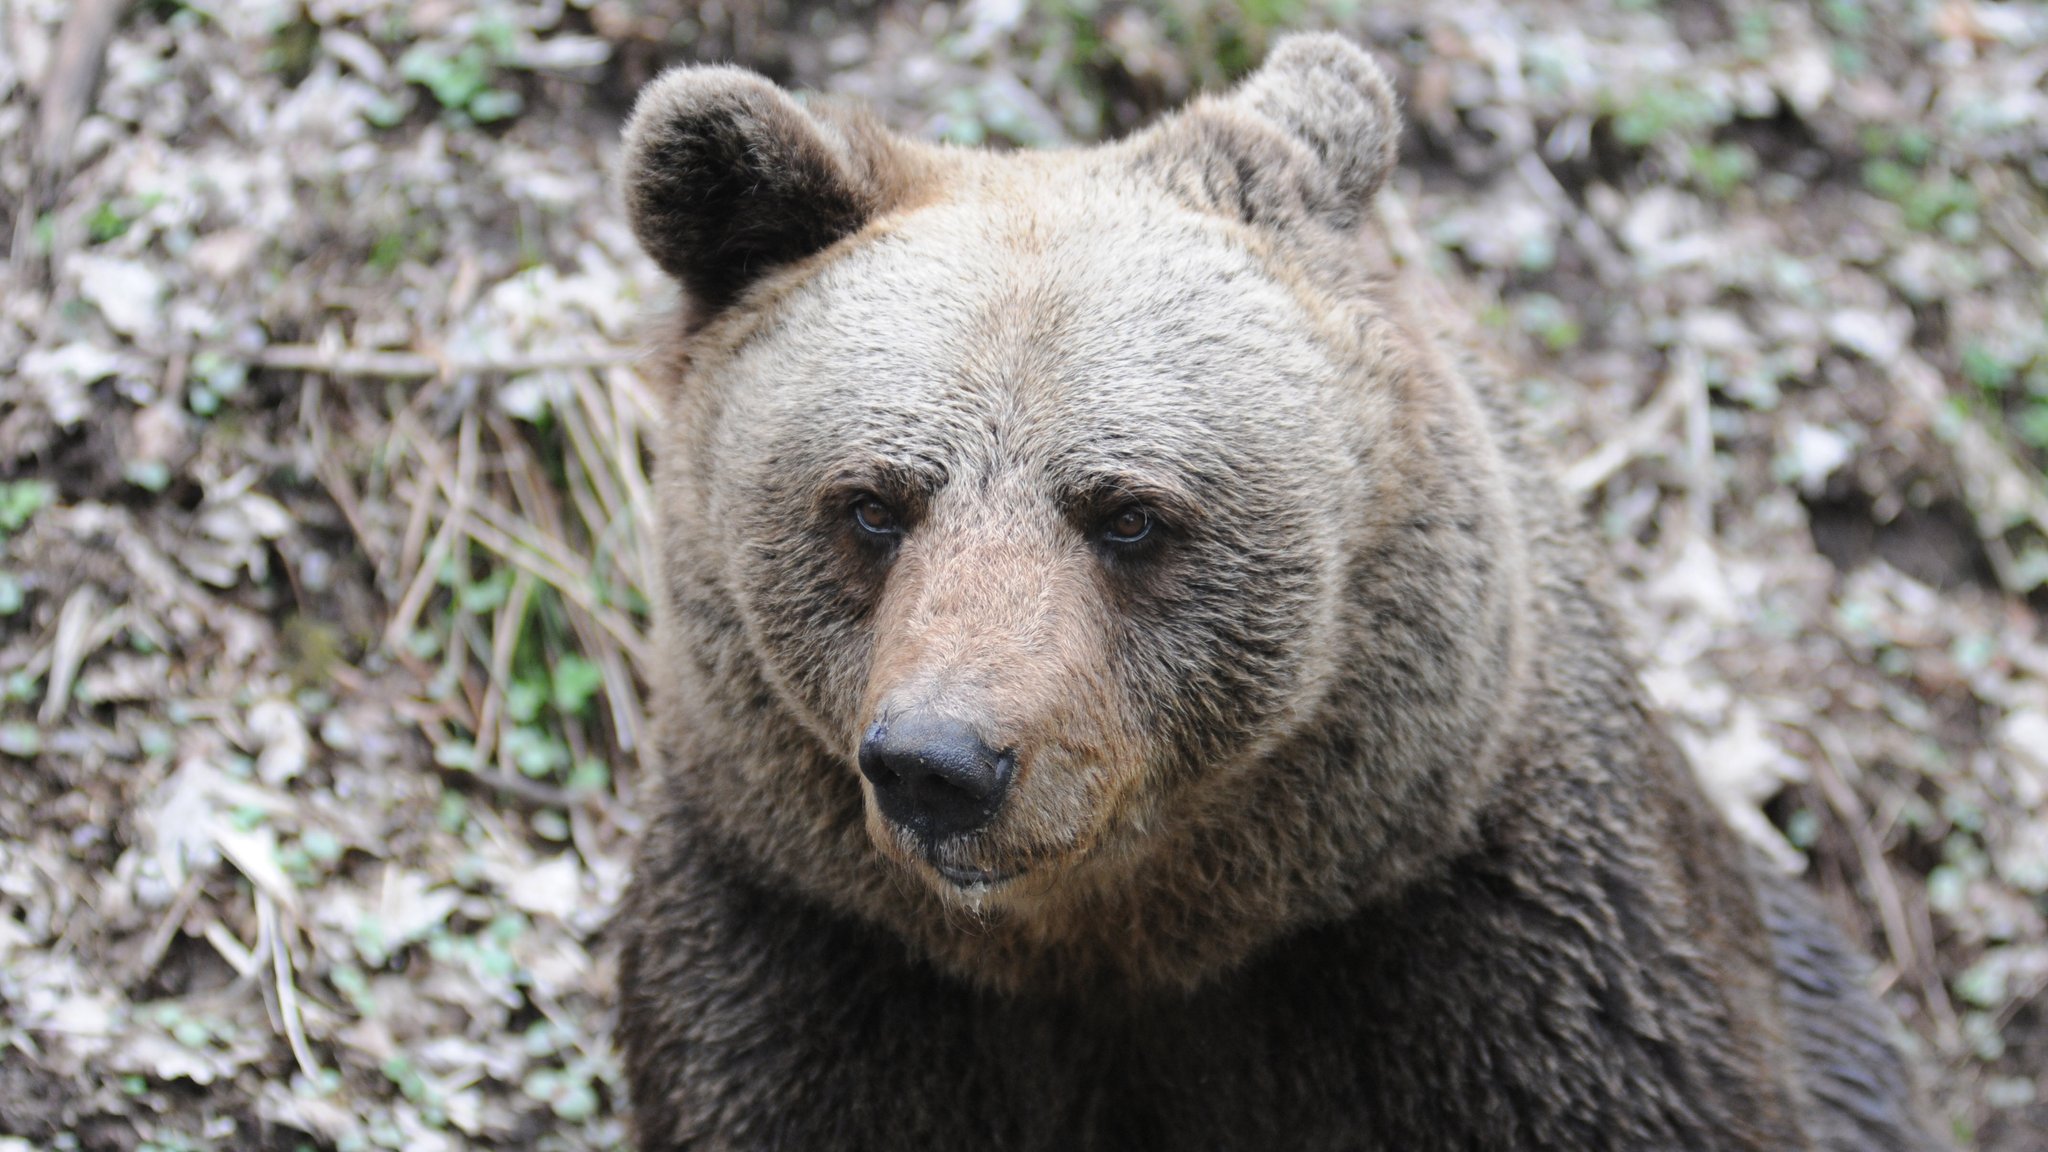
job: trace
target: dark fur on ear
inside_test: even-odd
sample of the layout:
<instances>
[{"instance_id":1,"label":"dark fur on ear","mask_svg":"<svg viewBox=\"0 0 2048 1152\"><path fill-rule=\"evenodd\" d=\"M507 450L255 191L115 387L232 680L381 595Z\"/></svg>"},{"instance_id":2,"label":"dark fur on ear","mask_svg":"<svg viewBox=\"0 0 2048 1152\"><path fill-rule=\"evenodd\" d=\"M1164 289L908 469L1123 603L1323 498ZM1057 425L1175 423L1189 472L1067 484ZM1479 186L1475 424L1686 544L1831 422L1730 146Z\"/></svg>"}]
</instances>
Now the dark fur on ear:
<instances>
[{"instance_id":1,"label":"dark fur on ear","mask_svg":"<svg viewBox=\"0 0 2048 1152\"><path fill-rule=\"evenodd\" d=\"M1367 53L1335 34L1299 34L1281 39L1260 68L1229 94L1202 100L1139 140L1138 149L1170 183L1201 206L1234 213L1251 223L1279 223L1309 215L1344 229L1354 226L1394 166L1400 129L1395 95L1383 72Z\"/></svg>"},{"instance_id":2,"label":"dark fur on ear","mask_svg":"<svg viewBox=\"0 0 2048 1152\"><path fill-rule=\"evenodd\" d=\"M620 178L632 226L641 245L686 290L694 320L701 322L731 304L748 286L770 270L810 256L864 226L900 192L902 183L888 168L896 158L886 132L864 116L837 111L815 115L763 77L739 68L718 67L675 68L645 88L626 127Z\"/></svg>"}]
</instances>

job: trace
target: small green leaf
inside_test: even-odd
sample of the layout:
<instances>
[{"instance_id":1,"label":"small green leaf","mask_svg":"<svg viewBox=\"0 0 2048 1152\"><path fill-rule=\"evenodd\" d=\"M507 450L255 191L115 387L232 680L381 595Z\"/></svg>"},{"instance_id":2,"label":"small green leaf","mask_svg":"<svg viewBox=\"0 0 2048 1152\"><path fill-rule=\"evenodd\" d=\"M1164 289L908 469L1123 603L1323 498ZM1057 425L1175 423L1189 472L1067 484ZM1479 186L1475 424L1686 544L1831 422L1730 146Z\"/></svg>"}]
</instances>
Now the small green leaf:
<instances>
[{"instance_id":1,"label":"small green leaf","mask_svg":"<svg viewBox=\"0 0 2048 1152\"><path fill-rule=\"evenodd\" d=\"M2003 1004L2007 996L2007 966L2000 957L1992 956L1985 959L1964 972L1955 979L1954 988L1959 997L1980 1008L1996 1008Z\"/></svg>"},{"instance_id":2,"label":"small green leaf","mask_svg":"<svg viewBox=\"0 0 2048 1152\"><path fill-rule=\"evenodd\" d=\"M133 222L120 212L113 203L103 203L87 218L87 231L89 243L96 245L110 241L126 233Z\"/></svg>"},{"instance_id":3,"label":"small green leaf","mask_svg":"<svg viewBox=\"0 0 2048 1152\"><path fill-rule=\"evenodd\" d=\"M1890 159L1878 159L1866 163L1863 172L1863 180L1866 187L1876 194L1895 201L1902 200L1910 194L1916 183L1914 171Z\"/></svg>"},{"instance_id":4,"label":"small green leaf","mask_svg":"<svg viewBox=\"0 0 2048 1152\"><path fill-rule=\"evenodd\" d=\"M2014 419L2014 427L2021 439L2034 448L2048 452L2048 402L2037 402L2024 407Z\"/></svg>"},{"instance_id":5,"label":"small green leaf","mask_svg":"<svg viewBox=\"0 0 2048 1152\"><path fill-rule=\"evenodd\" d=\"M169 757L176 749L176 740L169 730L159 725L152 724L143 728L139 738L140 747L146 757L153 759L161 759Z\"/></svg>"},{"instance_id":6,"label":"small green leaf","mask_svg":"<svg viewBox=\"0 0 2048 1152\"><path fill-rule=\"evenodd\" d=\"M381 967L389 958L389 949L385 927L381 919L372 915L363 917L356 925L353 942L358 956L366 963L373 967Z\"/></svg>"},{"instance_id":7,"label":"small green leaf","mask_svg":"<svg viewBox=\"0 0 2048 1152\"><path fill-rule=\"evenodd\" d=\"M530 1073L522 1082L521 1089L524 1094L537 1101L549 1101L555 1098L559 1091L561 1082L561 1073L555 1069L543 1068Z\"/></svg>"},{"instance_id":8,"label":"small green leaf","mask_svg":"<svg viewBox=\"0 0 2048 1152\"><path fill-rule=\"evenodd\" d=\"M405 96L377 96L364 105L363 114L366 121L376 128L389 129L402 122L413 106L409 91Z\"/></svg>"},{"instance_id":9,"label":"small green leaf","mask_svg":"<svg viewBox=\"0 0 2048 1152\"><path fill-rule=\"evenodd\" d=\"M512 580L509 570L500 569L484 580L465 587L459 597L462 610L472 614L484 614L495 610L506 602Z\"/></svg>"},{"instance_id":10,"label":"small green leaf","mask_svg":"<svg viewBox=\"0 0 2048 1152\"><path fill-rule=\"evenodd\" d=\"M324 864L332 864L339 860L343 852L343 846L333 834L325 829L314 828L306 831L300 838L300 844L312 859Z\"/></svg>"},{"instance_id":11,"label":"small green leaf","mask_svg":"<svg viewBox=\"0 0 2048 1152\"><path fill-rule=\"evenodd\" d=\"M547 684L537 679L522 679L514 682L506 691L506 708L508 717L518 724L528 724L537 718L550 693Z\"/></svg>"},{"instance_id":12,"label":"small green leaf","mask_svg":"<svg viewBox=\"0 0 2048 1152\"><path fill-rule=\"evenodd\" d=\"M559 843L569 840L571 831L567 819L560 811L552 809L543 809L534 813L530 819L530 824L536 834L549 841Z\"/></svg>"},{"instance_id":13,"label":"small green leaf","mask_svg":"<svg viewBox=\"0 0 2048 1152\"><path fill-rule=\"evenodd\" d=\"M42 749L42 736L39 728L24 722L0 723L0 752L24 760L38 755Z\"/></svg>"},{"instance_id":14,"label":"small green leaf","mask_svg":"<svg viewBox=\"0 0 2048 1152\"><path fill-rule=\"evenodd\" d=\"M569 750L559 739L537 728L519 727L506 734L504 742L507 751L520 771L527 776L537 778L547 776L566 767L569 761Z\"/></svg>"},{"instance_id":15,"label":"small green leaf","mask_svg":"<svg viewBox=\"0 0 2048 1152\"><path fill-rule=\"evenodd\" d=\"M559 1029L550 1021L540 1020L529 1026L522 1036L523 1046L527 1054L531 1057L538 1058L546 1056L560 1050L563 1039L558 1035Z\"/></svg>"},{"instance_id":16,"label":"small green leaf","mask_svg":"<svg viewBox=\"0 0 2048 1152\"><path fill-rule=\"evenodd\" d=\"M430 630L422 629L414 631L404 639L404 644L408 652L417 659L424 661L434 659L442 651L442 641L438 633Z\"/></svg>"},{"instance_id":17,"label":"small green leaf","mask_svg":"<svg viewBox=\"0 0 2048 1152\"><path fill-rule=\"evenodd\" d=\"M191 362L191 374L219 397L229 397L239 394L246 386L249 369L247 363L219 352L209 350L196 353Z\"/></svg>"},{"instance_id":18,"label":"small green leaf","mask_svg":"<svg viewBox=\"0 0 2048 1152\"><path fill-rule=\"evenodd\" d=\"M471 770L475 765L475 746L468 740L450 740L434 746L433 754L435 762L440 767L452 770Z\"/></svg>"},{"instance_id":19,"label":"small green leaf","mask_svg":"<svg viewBox=\"0 0 2048 1152\"><path fill-rule=\"evenodd\" d=\"M517 912L505 912L495 917L485 928L485 934L493 942L502 945L509 944L519 939L526 933L530 926L527 920Z\"/></svg>"},{"instance_id":20,"label":"small green leaf","mask_svg":"<svg viewBox=\"0 0 2048 1152\"><path fill-rule=\"evenodd\" d=\"M468 817L466 800L459 792L447 791L442 793L437 806L436 821L439 827L452 834L460 833L467 823Z\"/></svg>"},{"instance_id":21,"label":"small green leaf","mask_svg":"<svg viewBox=\"0 0 2048 1152\"><path fill-rule=\"evenodd\" d=\"M586 709L592 697L603 686L603 672L596 664L580 656L568 655L558 661L553 674L553 702L557 710L566 715L581 715Z\"/></svg>"},{"instance_id":22,"label":"small green leaf","mask_svg":"<svg viewBox=\"0 0 2048 1152\"><path fill-rule=\"evenodd\" d=\"M554 1100L551 1106L557 1117L565 1121L578 1122L591 1118L597 1110L598 1098L593 1088L586 1082L576 1082L566 1086Z\"/></svg>"},{"instance_id":23,"label":"small green leaf","mask_svg":"<svg viewBox=\"0 0 2048 1152\"><path fill-rule=\"evenodd\" d=\"M402 77L426 88L443 107L452 111L464 109L488 84L487 61L482 49L474 45L467 46L452 58L431 45L422 44L410 49L401 58L399 66Z\"/></svg>"},{"instance_id":24,"label":"small green leaf","mask_svg":"<svg viewBox=\"0 0 2048 1152\"><path fill-rule=\"evenodd\" d=\"M375 1013L376 1001L372 995L368 978L360 969L348 964L338 964L329 972L329 979L335 989L345 997L360 1015L369 1015Z\"/></svg>"},{"instance_id":25,"label":"small green leaf","mask_svg":"<svg viewBox=\"0 0 2048 1152\"><path fill-rule=\"evenodd\" d=\"M571 792L599 793L607 791L610 786L610 773L608 765L604 761L593 758L586 758L575 765L568 778L567 787Z\"/></svg>"},{"instance_id":26,"label":"small green leaf","mask_svg":"<svg viewBox=\"0 0 2048 1152\"><path fill-rule=\"evenodd\" d=\"M0 484L0 532L12 534L22 528L37 513L55 501L57 491L51 483L39 480L23 480Z\"/></svg>"},{"instance_id":27,"label":"small green leaf","mask_svg":"<svg viewBox=\"0 0 2048 1152\"><path fill-rule=\"evenodd\" d=\"M517 115L523 110L523 99L518 93L510 90L492 88L479 93L469 100L466 109L470 116L479 123L491 123L504 120Z\"/></svg>"},{"instance_id":28,"label":"small green leaf","mask_svg":"<svg viewBox=\"0 0 2048 1152\"><path fill-rule=\"evenodd\" d=\"M372 249L368 259L369 267L381 274L387 274L397 267L403 258L408 246L407 238L403 232L389 232L379 237Z\"/></svg>"}]
</instances>

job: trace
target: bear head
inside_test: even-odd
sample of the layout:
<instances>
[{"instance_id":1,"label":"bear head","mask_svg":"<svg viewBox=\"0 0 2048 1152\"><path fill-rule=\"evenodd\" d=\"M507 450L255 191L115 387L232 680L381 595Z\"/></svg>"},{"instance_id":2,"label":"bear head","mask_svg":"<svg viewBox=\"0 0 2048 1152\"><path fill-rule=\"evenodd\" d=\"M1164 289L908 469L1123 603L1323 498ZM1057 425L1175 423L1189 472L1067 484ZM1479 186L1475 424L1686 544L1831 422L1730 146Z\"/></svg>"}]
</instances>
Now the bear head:
<instances>
[{"instance_id":1,"label":"bear head","mask_svg":"<svg viewBox=\"0 0 2048 1152\"><path fill-rule=\"evenodd\" d=\"M1097 980L1192 986L1282 931L1395 889L1468 839L1514 708L1522 658L1521 538L1488 408L1369 252L1370 205L1392 166L1399 124L1390 87L1371 58L1334 35L1287 38L1246 82L1112 146L1005 155L916 144L841 106L801 103L758 76L732 68L677 69L649 85L627 127L621 184L636 235L683 295L655 372L667 405L657 483L667 587L661 613L667 799L698 834L767 880L891 930L941 965L996 988Z\"/></svg>"}]
</instances>

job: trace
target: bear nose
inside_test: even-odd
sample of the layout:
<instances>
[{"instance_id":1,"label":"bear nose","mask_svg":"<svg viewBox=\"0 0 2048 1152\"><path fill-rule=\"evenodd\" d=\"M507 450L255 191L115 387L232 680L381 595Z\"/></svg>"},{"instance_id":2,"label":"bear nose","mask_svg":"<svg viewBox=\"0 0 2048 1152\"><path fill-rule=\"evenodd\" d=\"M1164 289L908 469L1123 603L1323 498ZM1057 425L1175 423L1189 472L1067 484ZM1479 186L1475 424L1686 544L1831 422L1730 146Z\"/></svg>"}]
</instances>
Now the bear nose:
<instances>
[{"instance_id":1,"label":"bear nose","mask_svg":"<svg viewBox=\"0 0 2048 1152\"><path fill-rule=\"evenodd\" d=\"M886 818L906 828L928 844L983 827L996 815L1014 773L1015 753L990 748L969 724L937 715L913 713L878 722L869 729L859 749L858 764L864 776L872 783L878 807Z\"/></svg>"}]
</instances>

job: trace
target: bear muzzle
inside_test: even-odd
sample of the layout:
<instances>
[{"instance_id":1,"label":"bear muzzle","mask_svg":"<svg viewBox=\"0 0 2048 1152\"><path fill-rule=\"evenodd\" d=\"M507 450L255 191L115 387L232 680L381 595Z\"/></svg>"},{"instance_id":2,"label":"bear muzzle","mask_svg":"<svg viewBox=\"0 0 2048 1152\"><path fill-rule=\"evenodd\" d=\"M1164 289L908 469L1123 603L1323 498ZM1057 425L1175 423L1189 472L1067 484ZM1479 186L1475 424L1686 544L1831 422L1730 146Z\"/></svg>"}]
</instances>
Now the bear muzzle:
<instances>
[{"instance_id":1,"label":"bear muzzle","mask_svg":"<svg viewBox=\"0 0 2048 1152\"><path fill-rule=\"evenodd\" d=\"M1016 752L990 747L971 724L922 709L885 718L870 726L859 748L858 767L871 785L877 808L885 819L911 833L930 857L940 842L982 829L994 820L1016 775ZM991 878L959 869L940 869L955 884L987 883Z\"/></svg>"}]
</instances>

